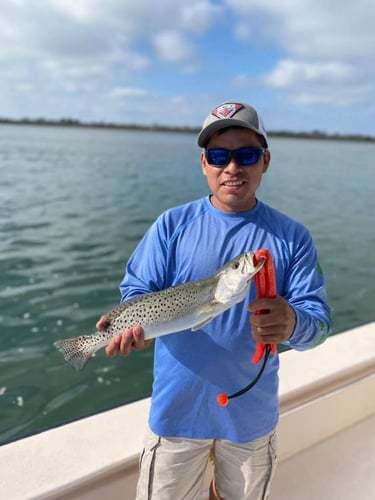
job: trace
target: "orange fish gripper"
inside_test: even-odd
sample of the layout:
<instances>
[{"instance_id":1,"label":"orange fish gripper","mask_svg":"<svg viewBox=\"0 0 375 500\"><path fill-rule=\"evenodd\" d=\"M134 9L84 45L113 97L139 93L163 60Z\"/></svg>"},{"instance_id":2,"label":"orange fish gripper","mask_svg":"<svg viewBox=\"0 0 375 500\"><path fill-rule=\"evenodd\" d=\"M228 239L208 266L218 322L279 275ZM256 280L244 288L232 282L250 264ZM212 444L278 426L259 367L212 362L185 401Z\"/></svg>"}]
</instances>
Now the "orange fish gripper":
<instances>
[{"instance_id":1,"label":"orange fish gripper","mask_svg":"<svg viewBox=\"0 0 375 500\"><path fill-rule=\"evenodd\" d=\"M254 253L254 265L258 265L264 259L264 264L254 277L257 294L257 298L275 298L277 294L276 277L271 253L265 249L261 249ZM245 393L253 387L259 380L264 370L268 357L270 353L277 355L277 345L274 343L265 344L257 342L255 347L255 351L252 359L252 363L259 363L263 357L264 359L259 372L255 378L250 383L250 384L234 394L229 395L222 393L217 396L217 401L218 405L223 407L228 405L230 399L235 398ZM256 310L254 315L267 314L268 310Z\"/></svg>"}]
</instances>

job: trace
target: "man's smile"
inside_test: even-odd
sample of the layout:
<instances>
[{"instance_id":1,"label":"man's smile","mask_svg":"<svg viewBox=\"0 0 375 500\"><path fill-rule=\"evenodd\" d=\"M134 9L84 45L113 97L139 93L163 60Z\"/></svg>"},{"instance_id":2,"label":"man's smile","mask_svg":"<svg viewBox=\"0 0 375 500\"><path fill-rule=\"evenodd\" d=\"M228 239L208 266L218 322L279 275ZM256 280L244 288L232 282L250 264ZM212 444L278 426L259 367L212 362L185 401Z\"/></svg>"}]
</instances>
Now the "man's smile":
<instances>
[{"instance_id":1,"label":"man's smile","mask_svg":"<svg viewBox=\"0 0 375 500\"><path fill-rule=\"evenodd\" d=\"M237 180L239 181L224 181L222 184L228 187L236 187L241 185L245 183L245 181L241 180Z\"/></svg>"}]
</instances>

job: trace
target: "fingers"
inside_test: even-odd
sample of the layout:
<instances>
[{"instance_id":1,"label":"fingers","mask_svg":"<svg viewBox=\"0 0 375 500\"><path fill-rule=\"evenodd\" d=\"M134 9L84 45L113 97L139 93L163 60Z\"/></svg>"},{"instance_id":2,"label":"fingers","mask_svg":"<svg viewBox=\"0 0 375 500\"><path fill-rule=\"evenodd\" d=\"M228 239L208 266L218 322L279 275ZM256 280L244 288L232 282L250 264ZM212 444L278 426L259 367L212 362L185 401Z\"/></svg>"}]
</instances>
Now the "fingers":
<instances>
[{"instance_id":1,"label":"fingers","mask_svg":"<svg viewBox=\"0 0 375 500\"><path fill-rule=\"evenodd\" d=\"M285 327L272 327L268 328L260 327L256 327L252 326L252 333L254 340L258 343L267 344L274 343L280 343L284 342L289 339L291 334L289 332Z\"/></svg>"},{"instance_id":2,"label":"fingers","mask_svg":"<svg viewBox=\"0 0 375 500\"><path fill-rule=\"evenodd\" d=\"M131 346L133 350L137 351L142 350L147 347L152 343L152 340L145 340L144 337L144 332L142 327L141 326L137 326L132 329L133 331L133 338Z\"/></svg>"},{"instance_id":3,"label":"fingers","mask_svg":"<svg viewBox=\"0 0 375 500\"><path fill-rule=\"evenodd\" d=\"M103 315L96 324L96 328L99 330L102 330L106 328L110 325L110 322L107 316L105 315Z\"/></svg>"},{"instance_id":4,"label":"fingers","mask_svg":"<svg viewBox=\"0 0 375 500\"><path fill-rule=\"evenodd\" d=\"M149 346L152 341L144 339L144 332L141 326L136 326L134 327L125 329L121 335L117 335L111 339L110 343L106 346L106 352L108 356L113 357L119 354L123 356L126 356L130 354L131 350L139 351Z\"/></svg>"},{"instance_id":5,"label":"fingers","mask_svg":"<svg viewBox=\"0 0 375 500\"><path fill-rule=\"evenodd\" d=\"M249 320L252 328L252 333L256 342L265 343L279 343L284 342L290 338L294 331L296 320L296 315L294 310L283 297L277 296L276 298L268 299L258 299L249 304L249 310L253 312L261 310L263 314L252 314Z\"/></svg>"}]
</instances>

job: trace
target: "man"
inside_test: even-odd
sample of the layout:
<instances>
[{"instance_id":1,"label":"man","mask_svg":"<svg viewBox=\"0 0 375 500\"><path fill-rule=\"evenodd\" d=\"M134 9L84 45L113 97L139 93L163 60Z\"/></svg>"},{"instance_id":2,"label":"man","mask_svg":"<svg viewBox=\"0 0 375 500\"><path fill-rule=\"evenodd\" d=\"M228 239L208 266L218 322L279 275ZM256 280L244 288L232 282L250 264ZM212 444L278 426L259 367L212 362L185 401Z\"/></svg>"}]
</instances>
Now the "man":
<instances>
[{"instance_id":1,"label":"man","mask_svg":"<svg viewBox=\"0 0 375 500\"><path fill-rule=\"evenodd\" d=\"M158 338L155 343L154 380L148 432L142 454L137 499L178 500L199 499L203 476L210 450L214 457L215 477L211 485L210 498L223 498L228 500L267 499L276 461L275 429L278 419L278 356L271 355L258 382L250 391L223 407L217 406L216 395L223 391L231 393L248 384L259 372L259 366L250 362L256 343L280 343L299 350L312 348L325 340L331 328L330 311L314 245L306 228L258 200L256 192L270 164L267 135L258 112L251 105L229 102L216 107L206 119L198 138L198 145L203 148L200 159L211 192L209 196L169 210L160 216L148 231L129 260L125 277L120 286L122 300L185 282L205 278L241 252L266 248L272 255L276 273L278 296L271 299L255 299L255 287L251 287L248 297L195 332L187 331ZM108 355L128 355L132 349L141 350L151 343L144 340L142 327L136 325L113 339L106 349ZM269 313L260 315L251 314L260 309L266 309ZM103 317L97 325L101 327L106 323Z\"/></svg>"}]
</instances>

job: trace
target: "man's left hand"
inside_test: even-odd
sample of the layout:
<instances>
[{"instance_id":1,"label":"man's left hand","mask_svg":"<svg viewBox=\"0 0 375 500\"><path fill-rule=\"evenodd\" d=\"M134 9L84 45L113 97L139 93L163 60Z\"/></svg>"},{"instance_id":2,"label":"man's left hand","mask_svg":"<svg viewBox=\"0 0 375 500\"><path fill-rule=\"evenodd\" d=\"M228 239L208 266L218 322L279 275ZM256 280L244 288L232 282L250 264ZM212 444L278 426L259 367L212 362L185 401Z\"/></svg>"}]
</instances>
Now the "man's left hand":
<instances>
[{"instance_id":1,"label":"man's left hand","mask_svg":"<svg viewBox=\"0 0 375 500\"><path fill-rule=\"evenodd\" d=\"M278 296L274 298L263 298L257 299L250 303L248 307L249 311L254 312L258 310L264 311L264 314L252 314L249 319L251 326L253 336L256 342L265 343L282 343L289 339L293 334L296 322L296 314L294 310L283 297Z\"/></svg>"}]
</instances>

